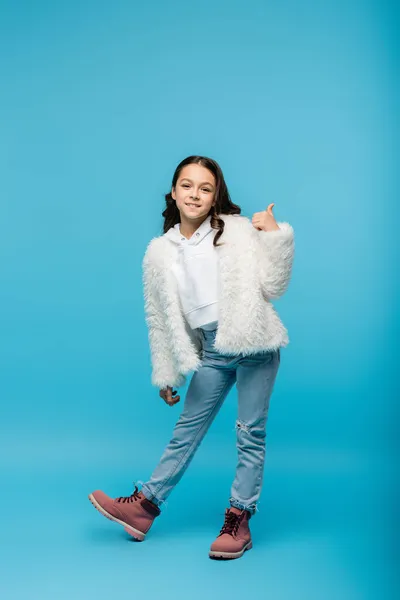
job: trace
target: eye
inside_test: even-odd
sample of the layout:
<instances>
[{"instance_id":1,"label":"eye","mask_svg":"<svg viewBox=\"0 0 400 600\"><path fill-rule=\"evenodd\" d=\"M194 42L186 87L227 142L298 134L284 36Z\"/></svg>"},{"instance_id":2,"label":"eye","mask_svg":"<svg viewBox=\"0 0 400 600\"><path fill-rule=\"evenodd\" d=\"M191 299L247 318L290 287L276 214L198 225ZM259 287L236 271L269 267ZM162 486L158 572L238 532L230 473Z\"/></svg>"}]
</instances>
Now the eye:
<instances>
[{"instance_id":1,"label":"eye","mask_svg":"<svg viewBox=\"0 0 400 600\"><path fill-rule=\"evenodd\" d=\"M186 188L190 187L189 184L182 184L182 187Z\"/></svg>"},{"instance_id":2,"label":"eye","mask_svg":"<svg viewBox=\"0 0 400 600\"><path fill-rule=\"evenodd\" d=\"M203 191L207 192L211 192L211 190L206 188L203 188Z\"/></svg>"}]
</instances>

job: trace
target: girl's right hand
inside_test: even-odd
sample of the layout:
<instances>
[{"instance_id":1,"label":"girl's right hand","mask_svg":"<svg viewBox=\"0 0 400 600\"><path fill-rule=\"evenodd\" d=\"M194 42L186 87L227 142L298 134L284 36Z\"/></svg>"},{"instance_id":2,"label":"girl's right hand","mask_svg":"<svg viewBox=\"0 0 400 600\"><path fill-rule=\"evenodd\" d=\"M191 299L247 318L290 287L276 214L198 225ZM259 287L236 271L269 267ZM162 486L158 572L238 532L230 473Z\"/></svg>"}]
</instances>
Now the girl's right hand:
<instances>
[{"instance_id":1,"label":"girl's right hand","mask_svg":"<svg viewBox=\"0 0 400 600\"><path fill-rule=\"evenodd\" d=\"M159 393L160 397L170 406L173 406L180 401L180 397L179 395L175 396L178 392L176 390L172 391L172 387L168 386L166 387L168 388L161 389Z\"/></svg>"}]
</instances>

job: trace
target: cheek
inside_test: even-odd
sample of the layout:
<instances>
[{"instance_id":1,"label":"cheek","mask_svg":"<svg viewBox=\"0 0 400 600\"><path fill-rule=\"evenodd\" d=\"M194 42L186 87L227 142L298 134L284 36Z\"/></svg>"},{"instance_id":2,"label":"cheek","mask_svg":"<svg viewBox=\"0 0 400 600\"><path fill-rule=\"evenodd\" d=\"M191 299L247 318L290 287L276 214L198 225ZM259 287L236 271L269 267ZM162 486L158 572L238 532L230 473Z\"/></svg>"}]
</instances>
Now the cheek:
<instances>
[{"instance_id":1,"label":"cheek","mask_svg":"<svg viewBox=\"0 0 400 600\"><path fill-rule=\"evenodd\" d=\"M180 190L175 192L176 201L179 203L182 203L184 200L186 196L184 190Z\"/></svg>"},{"instance_id":2,"label":"cheek","mask_svg":"<svg viewBox=\"0 0 400 600\"><path fill-rule=\"evenodd\" d=\"M200 196L203 202L208 204L212 204L214 195L209 193L201 192L200 191Z\"/></svg>"}]
</instances>

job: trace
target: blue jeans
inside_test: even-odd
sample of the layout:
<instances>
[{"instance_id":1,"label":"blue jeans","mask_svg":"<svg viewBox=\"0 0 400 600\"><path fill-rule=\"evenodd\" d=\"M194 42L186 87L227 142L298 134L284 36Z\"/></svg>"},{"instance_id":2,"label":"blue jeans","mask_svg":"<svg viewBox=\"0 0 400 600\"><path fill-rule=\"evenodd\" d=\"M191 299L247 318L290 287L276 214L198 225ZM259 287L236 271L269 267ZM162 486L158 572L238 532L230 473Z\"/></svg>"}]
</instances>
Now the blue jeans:
<instances>
[{"instance_id":1,"label":"blue jeans","mask_svg":"<svg viewBox=\"0 0 400 600\"><path fill-rule=\"evenodd\" d=\"M217 330L207 330L199 328L202 339L202 365L193 375L187 392L183 410L173 431L173 435L149 481L143 484L142 491L147 498L158 505L162 504L180 480L229 392L236 381L238 396L238 419L236 423L238 460L235 477L231 489L230 505L254 514L261 491L264 467L266 426L270 398L280 362L280 350L260 353L248 356L239 355L234 357L221 354L213 347Z\"/></svg>"}]
</instances>

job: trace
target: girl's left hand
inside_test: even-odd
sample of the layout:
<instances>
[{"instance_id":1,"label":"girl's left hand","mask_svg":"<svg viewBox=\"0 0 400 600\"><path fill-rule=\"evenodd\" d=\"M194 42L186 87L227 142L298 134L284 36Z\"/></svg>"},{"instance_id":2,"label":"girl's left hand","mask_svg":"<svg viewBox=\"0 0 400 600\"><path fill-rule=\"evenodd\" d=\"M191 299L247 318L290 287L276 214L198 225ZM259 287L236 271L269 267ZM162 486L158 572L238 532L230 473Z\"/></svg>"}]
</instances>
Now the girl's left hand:
<instances>
[{"instance_id":1,"label":"girl's left hand","mask_svg":"<svg viewBox=\"0 0 400 600\"><path fill-rule=\"evenodd\" d=\"M252 223L255 228L259 230L268 231L272 231L280 229L276 221L272 212L274 206L274 202L268 206L266 210L261 212L255 213L252 218Z\"/></svg>"}]
</instances>

